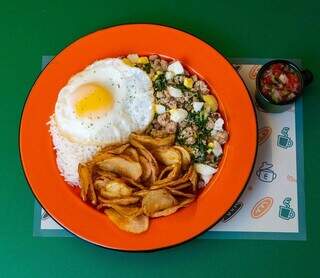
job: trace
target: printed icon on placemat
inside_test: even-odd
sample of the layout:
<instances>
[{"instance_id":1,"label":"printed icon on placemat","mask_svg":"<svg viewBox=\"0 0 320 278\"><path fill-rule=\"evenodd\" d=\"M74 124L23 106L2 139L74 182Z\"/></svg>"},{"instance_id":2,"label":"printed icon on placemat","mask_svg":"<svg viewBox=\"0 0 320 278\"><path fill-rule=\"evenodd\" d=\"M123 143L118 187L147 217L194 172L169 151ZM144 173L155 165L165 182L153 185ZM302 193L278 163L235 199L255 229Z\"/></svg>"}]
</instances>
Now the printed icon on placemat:
<instances>
[{"instance_id":1,"label":"printed icon on placemat","mask_svg":"<svg viewBox=\"0 0 320 278\"><path fill-rule=\"evenodd\" d=\"M278 135L277 145L282 148L286 149L291 147L293 146L293 142L291 138L288 135L289 127L285 127L281 130L281 134Z\"/></svg>"},{"instance_id":2,"label":"printed icon on placemat","mask_svg":"<svg viewBox=\"0 0 320 278\"><path fill-rule=\"evenodd\" d=\"M249 73L249 78L255 80L258 72L261 67L261 65L253 65L250 70Z\"/></svg>"},{"instance_id":3,"label":"printed icon on placemat","mask_svg":"<svg viewBox=\"0 0 320 278\"><path fill-rule=\"evenodd\" d=\"M272 129L269 127L263 127L259 129L258 134L258 144L260 145L264 143L270 136L272 132Z\"/></svg>"},{"instance_id":4,"label":"printed icon on placemat","mask_svg":"<svg viewBox=\"0 0 320 278\"><path fill-rule=\"evenodd\" d=\"M49 218L50 217L48 213L47 212L43 210L42 214L41 215L41 220L45 220Z\"/></svg>"},{"instance_id":5,"label":"printed icon on placemat","mask_svg":"<svg viewBox=\"0 0 320 278\"><path fill-rule=\"evenodd\" d=\"M231 208L224 216L222 222L226 223L227 222L232 218L240 211L243 206L243 203L242 202L238 202L234 204Z\"/></svg>"},{"instance_id":6,"label":"printed icon on placemat","mask_svg":"<svg viewBox=\"0 0 320 278\"><path fill-rule=\"evenodd\" d=\"M295 217L295 213L293 209L290 207L290 203L292 199L290 197L286 197L283 202L283 205L280 205L279 208L279 217L285 220L289 220L294 218Z\"/></svg>"},{"instance_id":7,"label":"printed icon on placemat","mask_svg":"<svg viewBox=\"0 0 320 278\"><path fill-rule=\"evenodd\" d=\"M256 203L251 212L251 214L252 218L256 218L254 219L260 218L266 214L271 208L273 204L273 198L269 197L265 197Z\"/></svg>"},{"instance_id":8,"label":"printed icon on placemat","mask_svg":"<svg viewBox=\"0 0 320 278\"><path fill-rule=\"evenodd\" d=\"M256 173L257 176L260 181L267 182L269 183L273 181L277 176L277 174L271 169L273 166L273 164L266 162L262 162L261 166L259 168Z\"/></svg>"}]
</instances>

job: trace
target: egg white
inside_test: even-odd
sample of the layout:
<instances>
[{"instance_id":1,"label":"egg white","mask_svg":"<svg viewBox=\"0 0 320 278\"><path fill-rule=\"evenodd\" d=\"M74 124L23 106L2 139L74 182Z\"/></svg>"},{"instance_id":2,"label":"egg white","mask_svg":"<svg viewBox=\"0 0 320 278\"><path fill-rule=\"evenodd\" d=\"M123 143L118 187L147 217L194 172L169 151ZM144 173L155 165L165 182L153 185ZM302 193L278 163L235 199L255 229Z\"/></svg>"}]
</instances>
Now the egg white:
<instances>
[{"instance_id":1,"label":"egg white","mask_svg":"<svg viewBox=\"0 0 320 278\"><path fill-rule=\"evenodd\" d=\"M149 125L153 118L154 112L153 104L154 102L152 82L147 74L139 68L127 66L120 58L110 58L95 62L71 78L66 86L61 89L59 93L55 108L55 120L60 133L71 141L77 143L87 145L106 145L126 141L131 132L142 132ZM74 96L76 91L79 86L92 83L98 84L111 92L113 99L113 107L102 115L91 113L90 117L80 117L75 113L74 102Z\"/></svg>"}]
</instances>

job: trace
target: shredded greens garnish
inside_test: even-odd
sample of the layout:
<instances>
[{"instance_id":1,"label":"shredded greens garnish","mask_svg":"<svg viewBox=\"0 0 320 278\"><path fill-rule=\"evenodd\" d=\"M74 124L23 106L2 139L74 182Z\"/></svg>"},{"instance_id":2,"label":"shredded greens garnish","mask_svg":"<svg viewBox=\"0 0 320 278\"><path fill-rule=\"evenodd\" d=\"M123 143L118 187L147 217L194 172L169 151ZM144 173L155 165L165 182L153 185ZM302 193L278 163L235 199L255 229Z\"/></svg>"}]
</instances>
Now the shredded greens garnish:
<instances>
[{"instance_id":1,"label":"shredded greens garnish","mask_svg":"<svg viewBox=\"0 0 320 278\"><path fill-rule=\"evenodd\" d=\"M159 74L155 80L154 81L154 87L156 91L161 91L165 89L167 85L167 80L166 82L165 74Z\"/></svg>"},{"instance_id":2,"label":"shredded greens garnish","mask_svg":"<svg viewBox=\"0 0 320 278\"><path fill-rule=\"evenodd\" d=\"M180 84L174 84L173 87L174 87L181 90L183 92L187 91L188 90L183 84L179 83Z\"/></svg>"},{"instance_id":3,"label":"shredded greens garnish","mask_svg":"<svg viewBox=\"0 0 320 278\"><path fill-rule=\"evenodd\" d=\"M188 119L193 122L197 125L200 131L203 131L201 130L206 129L206 125L208 121L208 119L207 115L206 115L204 110L203 109L199 112L190 112L188 115Z\"/></svg>"},{"instance_id":4,"label":"shredded greens garnish","mask_svg":"<svg viewBox=\"0 0 320 278\"><path fill-rule=\"evenodd\" d=\"M147 73L149 74L151 69L151 64L149 63L145 64L143 64L142 69L143 70Z\"/></svg>"}]
</instances>

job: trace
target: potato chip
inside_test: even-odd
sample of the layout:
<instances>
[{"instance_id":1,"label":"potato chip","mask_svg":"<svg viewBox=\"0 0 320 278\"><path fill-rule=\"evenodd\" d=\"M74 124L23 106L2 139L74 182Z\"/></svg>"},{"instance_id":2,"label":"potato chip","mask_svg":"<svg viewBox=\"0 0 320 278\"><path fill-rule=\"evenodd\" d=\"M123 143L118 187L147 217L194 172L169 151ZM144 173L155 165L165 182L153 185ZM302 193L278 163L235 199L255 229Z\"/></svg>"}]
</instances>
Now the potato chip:
<instances>
[{"instance_id":1,"label":"potato chip","mask_svg":"<svg viewBox=\"0 0 320 278\"><path fill-rule=\"evenodd\" d=\"M188 198L195 198L195 195L190 193L185 193L180 190L179 190L172 188L168 187L166 188L172 195L176 196L180 196Z\"/></svg>"},{"instance_id":2,"label":"potato chip","mask_svg":"<svg viewBox=\"0 0 320 278\"><path fill-rule=\"evenodd\" d=\"M174 146L173 148L179 151L181 155L182 159L182 169L185 170L188 168L191 162L191 157L189 153L186 149L181 146Z\"/></svg>"},{"instance_id":3,"label":"potato chip","mask_svg":"<svg viewBox=\"0 0 320 278\"><path fill-rule=\"evenodd\" d=\"M154 184L157 178L157 171L156 166L155 168L153 164L149 164L150 166L151 172L150 176L145 182L145 184L149 187Z\"/></svg>"},{"instance_id":4,"label":"potato chip","mask_svg":"<svg viewBox=\"0 0 320 278\"><path fill-rule=\"evenodd\" d=\"M88 193L88 198L92 205L96 205L97 203L97 198L96 193L94 189L94 184L93 186L92 180L89 184Z\"/></svg>"},{"instance_id":5,"label":"potato chip","mask_svg":"<svg viewBox=\"0 0 320 278\"><path fill-rule=\"evenodd\" d=\"M105 147L101 150L92 158L91 163L96 163L101 161L107 158L114 153L111 152L115 152L115 154L118 154L125 150L128 146L129 148L129 144L117 144L115 145L110 145Z\"/></svg>"},{"instance_id":6,"label":"potato chip","mask_svg":"<svg viewBox=\"0 0 320 278\"><path fill-rule=\"evenodd\" d=\"M188 205L196 199L194 198L188 198L180 202L179 206L182 207L184 207Z\"/></svg>"},{"instance_id":7,"label":"potato chip","mask_svg":"<svg viewBox=\"0 0 320 278\"><path fill-rule=\"evenodd\" d=\"M141 184L137 182L130 178L124 177L121 178L129 185L136 187L140 189L144 189L145 187Z\"/></svg>"},{"instance_id":8,"label":"potato chip","mask_svg":"<svg viewBox=\"0 0 320 278\"><path fill-rule=\"evenodd\" d=\"M152 218L155 218L165 216L167 216L174 213L179 209L186 206L194 200L194 198L189 198L191 199L187 199L180 203L179 205L168 208L161 211L156 212L149 216Z\"/></svg>"},{"instance_id":9,"label":"potato chip","mask_svg":"<svg viewBox=\"0 0 320 278\"><path fill-rule=\"evenodd\" d=\"M139 162L139 157L138 153L136 149L132 147L128 147L123 153L123 154L128 156L129 157L133 160L137 162Z\"/></svg>"},{"instance_id":10,"label":"potato chip","mask_svg":"<svg viewBox=\"0 0 320 278\"><path fill-rule=\"evenodd\" d=\"M111 208L118 212L120 214L127 217L131 217L132 218L140 215L143 214L142 208L140 206L132 205L127 206L123 206L112 204L102 204L100 208L98 209L105 208Z\"/></svg>"},{"instance_id":11,"label":"potato chip","mask_svg":"<svg viewBox=\"0 0 320 278\"><path fill-rule=\"evenodd\" d=\"M143 189L144 190L137 191L133 193L134 196L138 196L143 197L149 192L149 190Z\"/></svg>"},{"instance_id":12,"label":"potato chip","mask_svg":"<svg viewBox=\"0 0 320 278\"><path fill-rule=\"evenodd\" d=\"M95 178L94 185L94 189L98 191L100 191L100 189L104 187L106 183L110 181L110 179L104 177L100 177L96 179Z\"/></svg>"},{"instance_id":13,"label":"potato chip","mask_svg":"<svg viewBox=\"0 0 320 278\"><path fill-rule=\"evenodd\" d=\"M144 215L140 215L135 217L129 217L122 215L118 212L112 208L108 209L104 211L107 216L108 216L110 220L122 230L129 232L138 234L143 232L147 230L149 226L149 219L148 217Z\"/></svg>"},{"instance_id":14,"label":"potato chip","mask_svg":"<svg viewBox=\"0 0 320 278\"><path fill-rule=\"evenodd\" d=\"M117 211L120 214L129 217L136 217L144 213L141 207L137 206L127 206L111 205L110 207Z\"/></svg>"},{"instance_id":15,"label":"potato chip","mask_svg":"<svg viewBox=\"0 0 320 278\"><path fill-rule=\"evenodd\" d=\"M158 178L160 180L161 180L167 176L172 170L174 167L174 165L172 165L165 167L160 173L160 174Z\"/></svg>"},{"instance_id":16,"label":"potato chip","mask_svg":"<svg viewBox=\"0 0 320 278\"><path fill-rule=\"evenodd\" d=\"M126 151L126 149L131 145L129 144L124 144L119 146L118 146L114 148L108 150L107 152L113 154L121 154Z\"/></svg>"},{"instance_id":17,"label":"potato chip","mask_svg":"<svg viewBox=\"0 0 320 278\"><path fill-rule=\"evenodd\" d=\"M142 174L142 169L141 164L137 162L132 160L129 160L119 156L112 155L104 160L97 163L100 168L107 171L113 172L121 176L123 176L131 178L134 180L138 180Z\"/></svg>"},{"instance_id":18,"label":"potato chip","mask_svg":"<svg viewBox=\"0 0 320 278\"><path fill-rule=\"evenodd\" d=\"M173 134L169 135L166 137L160 137L156 138L146 135L142 135L133 133L130 135L130 139L134 139L136 141L140 143L144 146L149 149L153 149L156 148L163 146L170 146L174 144L175 139L175 135Z\"/></svg>"},{"instance_id":19,"label":"potato chip","mask_svg":"<svg viewBox=\"0 0 320 278\"><path fill-rule=\"evenodd\" d=\"M150 165L153 169L155 176L157 176L159 171L158 163L151 153L151 152L147 150L144 146L137 141L133 139L130 136L130 141L131 145L132 145L137 148L138 153L140 153L140 155L144 156L151 165Z\"/></svg>"},{"instance_id":20,"label":"potato chip","mask_svg":"<svg viewBox=\"0 0 320 278\"><path fill-rule=\"evenodd\" d=\"M144 197L142 201L142 207L143 211L147 216L151 215L156 212L176 205L177 203L176 199L165 189L161 189L157 190L152 190L147 193Z\"/></svg>"},{"instance_id":21,"label":"potato chip","mask_svg":"<svg viewBox=\"0 0 320 278\"><path fill-rule=\"evenodd\" d=\"M98 201L103 204L108 204L125 205L135 204L135 203L139 202L140 198L136 196L127 197L115 199L108 199L101 197L103 196L98 196Z\"/></svg>"},{"instance_id":22,"label":"potato chip","mask_svg":"<svg viewBox=\"0 0 320 278\"><path fill-rule=\"evenodd\" d=\"M190 166L187 172L181 177L175 180L169 181L162 182L164 181L162 180L157 180L154 184L150 189L157 189L167 187L171 187L185 183L186 183L189 181L189 177L192 173L193 175L193 170L192 166Z\"/></svg>"},{"instance_id":23,"label":"potato chip","mask_svg":"<svg viewBox=\"0 0 320 278\"><path fill-rule=\"evenodd\" d=\"M161 184L173 181L179 177L180 173L180 169L181 165L179 164L175 164L170 166L169 166L165 168L162 172L159 177L160 178L163 173L167 174L167 176L165 178L157 180L155 183L157 185L161 185Z\"/></svg>"},{"instance_id":24,"label":"potato chip","mask_svg":"<svg viewBox=\"0 0 320 278\"><path fill-rule=\"evenodd\" d=\"M182 163L182 159L180 151L172 147L168 147L164 146L166 147L160 147L153 150L152 153L156 159L158 161L163 164L167 166L174 164L180 164Z\"/></svg>"},{"instance_id":25,"label":"potato chip","mask_svg":"<svg viewBox=\"0 0 320 278\"><path fill-rule=\"evenodd\" d=\"M191 182L186 182L188 183L184 183L173 187L174 189L179 190L187 188L193 185L192 184Z\"/></svg>"},{"instance_id":26,"label":"potato chip","mask_svg":"<svg viewBox=\"0 0 320 278\"><path fill-rule=\"evenodd\" d=\"M87 200L87 196L90 184L91 183L92 183L91 177L91 173L89 167L88 167L84 164L79 164L78 166L78 170L80 181L81 193L81 197L83 201L85 201Z\"/></svg>"},{"instance_id":27,"label":"potato chip","mask_svg":"<svg viewBox=\"0 0 320 278\"><path fill-rule=\"evenodd\" d=\"M196 191L198 182L198 175L194 167L192 166L190 167L191 171L189 174L189 180L192 184L193 186L192 188L194 192Z\"/></svg>"},{"instance_id":28,"label":"potato chip","mask_svg":"<svg viewBox=\"0 0 320 278\"><path fill-rule=\"evenodd\" d=\"M117 145L108 146L101 151L88 163L79 165L79 172L81 188L81 196L84 201L89 201L99 210L103 209L106 215L122 230L133 233L140 233L146 231L149 225L149 216L153 218L170 215L195 200L195 194L190 193L191 189L196 192L198 179L198 175L191 163L191 158L188 150L180 146L172 146L174 142L174 134L160 139L144 135L132 134L129 139L129 143Z\"/></svg>"},{"instance_id":29,"label":"potato chip","mask_svg":"<svg viewBox=\"0 0 320 278\"><path fill-rule=\"evenodd\" d=\"M131 195L132 195L133 190L129 186L119 179L115 180L111 180L104 183L105 184L101 186L99 192L102 197L107 198L113 199L114 198L120 198L127 197Z\"/></svg>"},{"instance_id":30,"label":"potato chip","mask_svg":"<svg viewBox=\"0 0 320 278\"><path fill-rule=\"evenodd\" d=\"M119 178L117 177L119 176L114 173L107 171L101 169L97 167L98 168L94 171L96 175L100 178L100 177L108 179L114 179Z\"/></svg>"},{"instance_id":31,"label":"potato chip","mask_svg":"<svg viewBox=\"0 0 320 278\"><path fill-rule=\"evenodd\" d=\"M140 156L139 160L142 168L142 174L141 178L143 182L144 181L148 180L148 179L151 175L152 168L151 170L152 165L144 156Z\"/></svg>"}]
</instances>

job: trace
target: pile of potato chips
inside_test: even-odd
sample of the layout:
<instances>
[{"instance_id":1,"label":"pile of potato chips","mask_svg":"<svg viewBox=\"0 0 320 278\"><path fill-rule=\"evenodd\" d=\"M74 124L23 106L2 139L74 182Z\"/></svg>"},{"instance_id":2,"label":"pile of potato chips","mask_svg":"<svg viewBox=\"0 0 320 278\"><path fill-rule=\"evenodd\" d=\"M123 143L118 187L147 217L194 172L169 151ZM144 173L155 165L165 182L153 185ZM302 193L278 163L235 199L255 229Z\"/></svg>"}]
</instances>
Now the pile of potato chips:
<instances>
[{"instance_id":1,"label":"pile of potato chips","mask_svg":"<svg viewBox=\"0 0 320 278\"><path fill-rule=\"evenodd\" d=\"M174 145L175 139L174 135L162 138L154 138L146 135L130 134L129 143L106 147L90 161L85 164L80 164L78 168L80 179L82 201L88 201L99 210L103 210L110 220L122 230L133 233L141 233L147 230L149 226L149 219L173 214L180 208L185 207L195 199L197 190L198 176L191 162L190 154L181 146Z\"/></svg>"}]
</instances>

